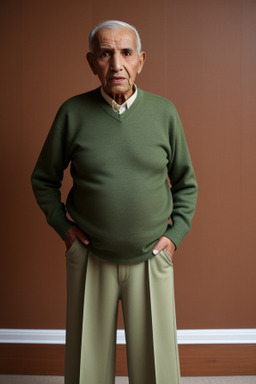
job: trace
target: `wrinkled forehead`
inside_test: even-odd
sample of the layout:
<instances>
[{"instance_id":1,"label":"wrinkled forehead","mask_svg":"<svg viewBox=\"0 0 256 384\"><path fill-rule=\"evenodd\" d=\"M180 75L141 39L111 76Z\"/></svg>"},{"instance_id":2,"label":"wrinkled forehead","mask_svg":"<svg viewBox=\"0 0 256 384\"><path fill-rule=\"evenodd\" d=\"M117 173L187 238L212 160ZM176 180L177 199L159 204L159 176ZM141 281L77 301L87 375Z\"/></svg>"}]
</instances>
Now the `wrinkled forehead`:
<instances>
[{"instance_id":1,"label":"wrinkled forehead","mask_svg":"<svg viewBox=\"0 0 256 384\"><path fill-rule=\"evenodd\" d=\"M98 31L95 35L93 41L93 45L95 49L110 48L108 49L120 48L124 49L125 48L136 50L137 49L136 38L135 32L131 29L123 27L116 29L109 29L105 28Z\"/></svg>"}]
</instances>

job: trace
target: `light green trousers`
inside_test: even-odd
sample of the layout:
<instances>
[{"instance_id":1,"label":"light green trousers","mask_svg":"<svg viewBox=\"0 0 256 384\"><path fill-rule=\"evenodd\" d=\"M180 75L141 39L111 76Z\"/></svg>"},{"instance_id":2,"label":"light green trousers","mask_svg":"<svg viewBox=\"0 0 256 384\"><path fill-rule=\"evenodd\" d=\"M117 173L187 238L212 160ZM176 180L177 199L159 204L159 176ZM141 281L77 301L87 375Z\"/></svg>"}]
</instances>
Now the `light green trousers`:
<instances>
[{"instance_id":1,"label":"light green trousers","mask_svg":"<svg viewBox=\"0 0 256 384\"><path fill-rule=\"evenodd\" d=\"M125 326L129 384L180 384L179 362L176 335L176 324L173 279L173 266L168 256L163 250L151 260L136 265L119 265L108 262L90 253L77 239L66 254L67 266L67 323L65 377L65 384L115 384L116 332L118 301L122 301L123 314Z\"/></svg>"}]
</instances>

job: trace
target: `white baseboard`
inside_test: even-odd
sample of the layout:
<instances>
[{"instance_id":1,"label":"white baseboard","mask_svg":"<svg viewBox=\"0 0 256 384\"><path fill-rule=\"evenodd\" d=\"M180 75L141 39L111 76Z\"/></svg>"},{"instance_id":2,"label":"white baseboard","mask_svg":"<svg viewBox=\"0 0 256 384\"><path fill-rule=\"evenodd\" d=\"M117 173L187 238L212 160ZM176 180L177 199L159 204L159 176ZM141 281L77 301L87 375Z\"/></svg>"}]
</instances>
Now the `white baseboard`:
<instances>
[{"instance_id":1,"label":"white baseboard","mask_svg":"<svg viewBox=\"0 0 256 384\"><path fill-rule=\"evenodd\" d=\"M178 344L246 344L256 344L256 329L205 329L203 330L178 330L177 333ZM22 329L0 329L0 343L25 344L65 344L65 330L54 330ZM126 344L124 330L117 330L117 344Z\"/></svg>"}]
</instances>

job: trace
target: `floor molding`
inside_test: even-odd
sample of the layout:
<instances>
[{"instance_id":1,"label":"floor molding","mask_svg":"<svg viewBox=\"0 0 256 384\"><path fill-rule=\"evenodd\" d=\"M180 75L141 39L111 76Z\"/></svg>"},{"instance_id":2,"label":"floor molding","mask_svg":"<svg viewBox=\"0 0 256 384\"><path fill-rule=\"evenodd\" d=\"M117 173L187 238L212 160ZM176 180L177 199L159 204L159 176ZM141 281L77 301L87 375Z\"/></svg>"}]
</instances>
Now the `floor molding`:
<instances>
[{"instance_id":1,"label":"floor molding","mask_svg":"<svg viewBox=\"0 0 256 384\"><path fill-rule=\"evenodd\" d=\"M178 330L177 333L178 344L181 345L216 344L256 344L256 329L206 329L202 330L198 329L199 330ZM25 329L0 329L0 343L9 344L44 344L65 345L65 330ZM117 330L117 345L126 345L124 330Z\"/></svg>"}]
</instances>

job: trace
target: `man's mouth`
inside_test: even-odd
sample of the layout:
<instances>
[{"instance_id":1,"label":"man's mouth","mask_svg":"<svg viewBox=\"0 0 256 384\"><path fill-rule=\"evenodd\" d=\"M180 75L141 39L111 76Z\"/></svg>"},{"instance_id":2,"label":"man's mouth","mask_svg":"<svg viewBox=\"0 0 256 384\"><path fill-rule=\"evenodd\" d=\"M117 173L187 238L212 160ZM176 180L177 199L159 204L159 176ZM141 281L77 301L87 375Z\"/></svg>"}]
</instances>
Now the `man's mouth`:
<instances>
[{"instance_id":1,"label":"man's mouth","mask_svg":"<svg viewBox=\"0 0 256 384\"><path fill-rule=\"evenodd\" d=\"M124 77L112 77L107 80L113 83L119 84L125 81L127 79Z\"/></svg>"}]
</instances>

